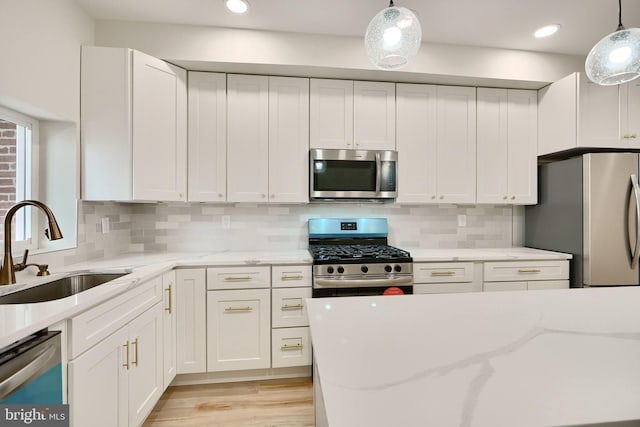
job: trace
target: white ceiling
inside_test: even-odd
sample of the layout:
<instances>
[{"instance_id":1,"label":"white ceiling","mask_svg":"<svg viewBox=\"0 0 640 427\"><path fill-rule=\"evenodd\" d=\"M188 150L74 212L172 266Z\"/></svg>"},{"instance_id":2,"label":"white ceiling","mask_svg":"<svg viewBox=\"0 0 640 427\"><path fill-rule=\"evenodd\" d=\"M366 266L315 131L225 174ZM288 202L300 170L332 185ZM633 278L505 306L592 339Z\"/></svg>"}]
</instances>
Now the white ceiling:
<instances>
[{"instance_id":1,"label":"white ceiling","mask_svg":"<svg viewBox=\"0 0 640 427\"><path fill-rule=\"evenodd\" d=\"M616 29L618 18L618 2L614 0L396 0L394 5L407 7L416 11L423 27L423 42L497 47L569 54L585 55L600 38ZM363 36L369 21L377 12L388 5L387 0L250 0L251 10L241 17L227 11L222 0L76 0L92 18L101 19L185 24L341 35ZM623 23L627 28L640 27L640 0L622 0ZM539 27L551 23L562 24L560 32L547 39L533 39L532 32Z\"/></svg>"}]
</instances>

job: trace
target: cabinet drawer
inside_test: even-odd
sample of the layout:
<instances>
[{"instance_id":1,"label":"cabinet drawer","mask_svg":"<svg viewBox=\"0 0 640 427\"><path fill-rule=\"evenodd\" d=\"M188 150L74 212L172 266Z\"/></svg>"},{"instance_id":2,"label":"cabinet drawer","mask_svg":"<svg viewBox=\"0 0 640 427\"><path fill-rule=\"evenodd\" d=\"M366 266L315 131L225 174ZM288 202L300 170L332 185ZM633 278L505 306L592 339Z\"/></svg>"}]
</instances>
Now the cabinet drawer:
<instances>
[{"instance_id":1,"label":"cabinet drawer","mask_svg":"<svg viewBox=\"0 0 640 427\"><path fill-rule=\"evenodd\" d=\"M293 265L289 266L272 266L271 281L272 279L272 287L311 287L312 270L311 265Z\"/></svg>"},{"instance_id":2,"label":"cabinet drawer","mask_svg":"<svg viewBox=\"0 0 640 427\"><path fill-rule=\"evenodd\" d=\"M311 349L309 327L299 327L297 328L281 328L272 330L272 367L275 368L311 365Z\"/></svg>"},{"instance_id":3,"label":"cabinet drawer","mask_svg":"<svg viewBox=\"0 0 640 427\"><path fill-rule=\"evenodd\" d=\"M70 348L70 358L73 359L111 334L148 308L161 301L163 297L162 277L159 276L123 294L85 312L71 319Z\"/></svg>"},{"instance_id":4,"label":"cabinet drawer","mask_svg":"<svg viewBox=\"0 0 640 427\"><path fill-rule=\"evenodd\" d=\"M464 282L460 283L456 282L457 283L431 283L413 284L413 290L414 294L425 294L448 293L477 292L482 292L482 287L481 283L469 282Z\"/></svg>"},{"instance_id":5,"label":"cabinet drawer","mask_svg":"<svg viewBox=\"0 0 640 427\"><path fill-rule=\"evenodd\" d=\"M569 270L568 261L563 260L559 261L527 261L489 262L485 263L484 268L484 282L505 281L525 281L548 280L567 280L569 277Z\"/></svg>"},{"instance_id":6,"label":"cabinet drawer","mask_svg":"<svg viewBox=\"0 0 640 427\"><path fill-rule=\"evenodd\" d=\"M243 266L241 267L219 267L207 268L207 289L211 290L228 289L245 289L266 288L270 287L270 266L255 266L251 267Z\"/></svg>"},{"instance_id":7,"label":"cabinet drawer","mask_svg":"<svg viewBox=\"0 0 640 427\"><path fill-rule=\"evenodd\" d=\"M473 282L474 263L470 262L453 262L451 263L414 263L414 283L443 283L466 282Z\"/></svg>"},{"instance_id":8,"label":"cabinet drawer","mask_svg":"<svg viewBox=\"0 0 640 427\"><path fill-rule=\"evenodd\" d=\"M568 280L550 280L546 281L532 281L527 283L527 290L539 290L562 289L569 289L570 285Z\"/></svg>"},{"instance_id":9,"label":"cabinet drawer","mask_svg":"<svg viewBox=\"0 0 640 427\"><path fill-rule=\"evenodd\" d=\"M310 287L304 288L288 288L272 289L272 328L286 327L308 326L308 320L305 299L311 297L312 292Z\"/></svg>"}]
</instances>

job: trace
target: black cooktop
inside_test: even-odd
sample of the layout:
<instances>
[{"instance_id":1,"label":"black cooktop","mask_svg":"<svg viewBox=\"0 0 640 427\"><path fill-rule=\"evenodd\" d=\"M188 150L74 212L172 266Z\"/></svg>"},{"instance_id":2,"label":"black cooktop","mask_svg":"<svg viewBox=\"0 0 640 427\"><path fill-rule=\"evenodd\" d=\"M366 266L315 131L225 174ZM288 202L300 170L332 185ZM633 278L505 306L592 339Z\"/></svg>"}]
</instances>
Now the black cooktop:
<instances>
[{"instance_id":1,"label":"black cooktop","mask_svg":"<svg viewBox=\"0 0 640 427\"><path fill-rule=\"evenodd\" d=\"M413 262L409 252L389 245L379 244L370 245L366 244L346 244L346 245L332 244L326 245L320 244L309 245L309 250L313 258L314 264L320 264L340 262L345 263L408 262Z\"/></svg>"}]
</instances>

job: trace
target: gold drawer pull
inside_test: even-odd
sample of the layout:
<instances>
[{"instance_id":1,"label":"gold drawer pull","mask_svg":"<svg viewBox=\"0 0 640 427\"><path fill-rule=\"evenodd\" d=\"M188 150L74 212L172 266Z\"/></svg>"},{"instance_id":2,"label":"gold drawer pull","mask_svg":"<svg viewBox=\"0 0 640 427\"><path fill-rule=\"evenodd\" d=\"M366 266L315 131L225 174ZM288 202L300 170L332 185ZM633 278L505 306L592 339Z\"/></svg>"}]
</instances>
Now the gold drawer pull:
<instances>
[{"instance_id":1,"label":"gold drawer pull","mask_svg":"<svg viewBox=\"0 0 640 427\"><path fill-rule=\"evenodd\" d=\"M281 307L282 312L283 311L290 310L296 310L304 308L304 306L303 304L299 304L291 305L286 304Z\"/></svg>"},{"instance_id":2,"label":"gold drawer pull","mask_svg":"<svg viewBox=\"0 0 640 427\"><path fill-rule=\"evenodd\" d=\"M225 312L235 312L248 311L252 311L252 307L248 306L244 307L229 307L225 308Z\"/></svg>"},{"instance_id":3,"label":"gold drawer pull","mask_svg":"<svg viewBox=\"0 0 640 427\"><path fill-rule=\"evenodd\" d=\"M229 276L224 278L225 281L245 281L250 280L253 278L250 276Z\"/></svg>"},{"instance_id":4,"label":"gold drawer pull","mask_svg":"<svg viewBox=\"0 0 640 427\"><path fill-rule=\"evenodd\" d=\"M129 341L128 341L122 346L125 347L125 352L126 358L125 356L126 361L125 362L122 366L124 366L128 371L129 369Z\"/></svg>"},{"instance_id":5,"label":"gold drawer pull","mask_svg":"<svg viewBox=\"0 0 640 427\"><path fill-rule=\"evenodd\" d=\"M432 271L431 274L431 276L451 276L455 275L455 272L453 271Z\"/></svg>"},{"instance_id":6,"label":"gold drawer pull","mask_svg":"<svg viewBox=\"0 0 640 427\"><path fill-rule=\"evenodd\" d=\"M165 307L164 311L168 311L169 314L172 314L172 284L169 284L168 288L164 290L167 292L168 292L168 307Z\"/></svg>"},{"instance_id":7,"label":"gold drawer pull","mask_svg":"<svg viewBox=\"0 0 640 427\"><path fill-rule=\"evenodd\" d=\"M300 350L304 347L303 346L302 344L290 345L284 344L286 345L281 346L281 350L285 351L294 350Z\"/></svg>"},{"instance_id":8,"label":"gold drawer pull","mask_svg":"<svg viewBox=\"0 0 640 427\"><path fill-rule=\"evenodd\" d=\"M542 271L539 269L518 269L518 273L539 273Z\"/></svg>"},{"instance_id":9,"label":"gold drawer pull","mask_svg":"<svg viewBox=\"0 0 640 427\"><path fill-rule=\"evenodd\" d=\"M290 280L301 280L305 277L302 275L293 275L289 276L287 275L283 275L281 278L281 280L285 281Z\"/></svg>"},{"instance_id":10,"label":"gold drawer pull","mask_svg":"<svg viewBox=\"0 0 640 427\"><path fill-rule=\"evenodd\" d=\"M138 352L138 338L136 338L132 343L132 345L135 345L135 360L132 361L131 364L137 366L138 366L139 359Z\"/></svg>"}]
</instances>

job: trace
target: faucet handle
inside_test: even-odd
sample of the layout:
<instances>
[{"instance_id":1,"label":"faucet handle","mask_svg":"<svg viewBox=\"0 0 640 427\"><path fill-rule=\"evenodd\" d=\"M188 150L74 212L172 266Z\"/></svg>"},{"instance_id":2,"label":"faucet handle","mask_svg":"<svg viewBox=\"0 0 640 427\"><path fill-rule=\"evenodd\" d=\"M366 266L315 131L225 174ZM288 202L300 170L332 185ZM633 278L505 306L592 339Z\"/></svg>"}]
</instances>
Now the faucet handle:
<instances>
[{"instance_id":1,"label":"faucet handle","mask_svg":"<svg viewBox=\"0 0 640 427\"><path fill-rule=\"evenodd\" d=\"M50 275L50 272L48 270L48 266L47 264L43 264L41 265L37 265L37 266L39 270L37 274L37 276L46 276Z\"/></svg>"},{"instance_id":2,"label":"faucet handle","mask_svg":"<svg viewBox=\"0 0 640 427\"><path fill-rule=\"evenodd\" d=\"M50 237L49 230L47 227L44 231L45 237L50 240Z\"/></svg>"},{"instance_id":3,"label":"faucet handle","mask_svg":"<svg viewBox=\"0 0 640 427\"><path fill-rule=\"evenodd\" d=\"M23 257L23 259L21 263L14 264L14 271L21 271L25 269L27 265L27 261L29 250L27 249L26 248Z\"/></svg>"},{"instance_id":4,"label":"faucet handle","mask_svg":"<svg viewBox=\"0 0 640 427\"><path fill-rule=\"evenodd\" d=\"M29 251L29 249L25 249L23 257L22 264L27 264L27 260Z\"/></svg>"}]
</instances>

